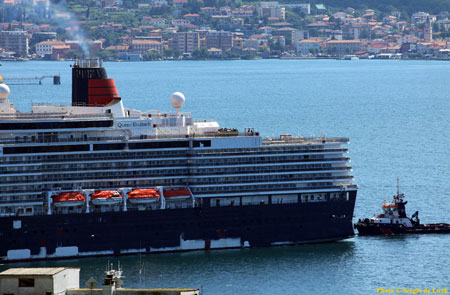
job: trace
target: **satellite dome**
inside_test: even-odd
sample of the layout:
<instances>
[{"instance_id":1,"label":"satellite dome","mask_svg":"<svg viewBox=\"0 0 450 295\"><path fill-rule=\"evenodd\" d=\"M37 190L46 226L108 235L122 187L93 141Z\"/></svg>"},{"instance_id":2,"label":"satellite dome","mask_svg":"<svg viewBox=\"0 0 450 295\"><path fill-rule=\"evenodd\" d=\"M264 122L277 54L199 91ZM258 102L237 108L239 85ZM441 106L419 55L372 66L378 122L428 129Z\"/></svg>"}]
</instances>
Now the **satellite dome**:
<instances>
[{"instance_id":1,"label":"satellite dome","mask_svg":"<svg viewBox=\"0 0 450 295\"><path fill-rule=\"evenodd\" d=\"M185 102L185 96L180 92L176 92L174 93L173 93L170 99L172 105L177 111L182 107Z\"/></svg>"},{"instance_id":2,"label":"satellite dome","mask_svg":"<svg viewBox=\"0 0 450 295\"><path fill-rule=\"evenodd\" d=\"M9 88L6 84L2 83L0 83L0 99L7 99L10 93L10 89Z\"/></svg>"}]
</instances>

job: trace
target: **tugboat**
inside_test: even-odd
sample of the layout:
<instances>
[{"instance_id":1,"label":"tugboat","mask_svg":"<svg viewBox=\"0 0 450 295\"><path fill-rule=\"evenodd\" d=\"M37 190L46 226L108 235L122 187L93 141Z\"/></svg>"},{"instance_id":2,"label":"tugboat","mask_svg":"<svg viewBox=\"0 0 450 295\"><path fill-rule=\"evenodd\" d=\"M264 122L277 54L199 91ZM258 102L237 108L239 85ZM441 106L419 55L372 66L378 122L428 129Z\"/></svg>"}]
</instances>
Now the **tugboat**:
<instances>
[{"instance_id":1,"label":"tugboat","mask_svg":"<svg viewBox=\"0 0 450 295\"><path fill-rule=\"evenodd\" d=\"M407 217L405 206L408 202L404 200L404 194L400 194L399 191L398 178L397 180L397 194L393 196L393 202L388 202L384 201L382 207L383 213L377 214L370 219L366 218L363 220L359 219L357 223L353 226L358 230L359 235L387 235L410 234L448 233L450 233L450 225L446 223L428 224L420 224L419 213L417 210L411 217L412 218Z\"/></svg>"}]
</instances>

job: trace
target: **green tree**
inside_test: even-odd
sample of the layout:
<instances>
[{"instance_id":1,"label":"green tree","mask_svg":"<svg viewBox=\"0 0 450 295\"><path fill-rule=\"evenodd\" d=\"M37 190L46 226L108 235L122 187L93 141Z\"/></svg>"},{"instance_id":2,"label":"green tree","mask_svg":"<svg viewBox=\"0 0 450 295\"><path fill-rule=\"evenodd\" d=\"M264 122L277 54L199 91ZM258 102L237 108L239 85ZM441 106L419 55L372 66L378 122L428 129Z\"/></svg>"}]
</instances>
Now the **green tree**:
<instances>
[{"instance_id":1,"label":"green tree","mask_svg":"<svg viewBox=\"0 0 450 295\"><path fill-rule=\"evenodd\" d=\"M278 39L275 43L273 40L270 40L270 49L274 51L278 51L282 52L284 49L284 48Z\"/></svg>"},{"instance_id":2,"label":"green tree","mask_svg":"<svg viewBox=\"0 0 450 295\"><path fill-rule=\"evenodd\" d=\"M319 50L316 48L310 48L309 51L312 55L316 56L317 55Z\"/></svg>"},{"instance_id":3,"label":"green tree","mask_svg":"<svg viewBox=\"0 0 450 295\"><path fill-rule=\"evenodd\" d=\"M433 23L433 27L432 28L433 32L440 32L440 27L438 23Z\"/></svg>"},{"instance_id":4,"label":"green tree","mask_svg":"<svg viewBox=\"0 0 450 295\"><path fill-rule=\"evenodd\" d=\"M193 51L191 56L197 59L204 59L208 57L208 49L204 47L200 48L198 48Z\"/></svg>"},{"instance_id":5,"label":"green tree","mask_svg":"<svg viewBox=\"0 0 450 295\"><path fill-rule=\"evenodd\" d=\"M162 54L158 51L153 49L148 51L143 54L143 59L146 61L161 60L162 58Z\"/></svg>"},{"instance_id":6,"label":"green tree","mask_svg":"<svg viewBox=\"0 0 450 295\"><path fill-rule=\"evenodd\" d=\"M97 54L98 57L104 60L117 59L118 57L118 52L115 50L106 50L102 49L104 50L99 50Z\"/></svg>"},{"instance_id":7,"label":"green tree","mask_svg":"<svg viewBox=\"0 0 450 295\"><path fill-rule=\"evenodd\" d=\"M165 49L163 53L164 57L168 58L172 57L174 58L178 58L181 54L181 52L176 50L170 49L172 48L168 48L166 49Z\"/></svg>"},{"instance_id":8,"label":"green tree","mask_svg":"<svg viewBox=\"0 0 450 295\"><path fill-rule=\"evenodd\" d=\"M71 49L66 52L65 57L69 59L74 59L76 57L83 57L84 55L83 51L82 50L78 48L79 49Z\"/></svg>"},{"instance_id":9,"label":"green tree","mask_svg":"<svg viewBox=\"0 0 450 295\"><path fill-rule=\"evenodd\" d=\"M187 6L186 6L190 13L199 13L200 11L201 6L199 2L200 1L194 0L188 0Z\"/></svg>"},{"instance_id":10,"label":"green tree","mask_svg":"<svg viewBox=\"0 0 450 295\"><path fill-rule=\"evenodd\" d=\"M250 59L255 59L256 57L256 53L253 51L244 51L241 55L241 59L249 60Z\"/></svg>"},{"instance_id":11,"label":"green tree","mask_svg":"<svg viewBox=\"0 0 450 295\"><path fill-rule=\"evenodd\" d=\"M290 23L292 23L293 27L298 29L302 29L306 27L305 18L301 16L293 11L289 10L286 10L286 21Z\"/></svg>"}]
</instances>

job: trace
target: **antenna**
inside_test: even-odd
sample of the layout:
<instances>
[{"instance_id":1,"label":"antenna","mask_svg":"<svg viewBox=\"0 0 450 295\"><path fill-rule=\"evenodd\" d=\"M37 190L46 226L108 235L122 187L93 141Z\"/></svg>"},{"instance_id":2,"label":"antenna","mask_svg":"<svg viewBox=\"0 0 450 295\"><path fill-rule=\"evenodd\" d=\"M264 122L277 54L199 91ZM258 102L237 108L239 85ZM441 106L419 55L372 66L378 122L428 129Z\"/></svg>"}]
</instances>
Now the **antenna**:
<instances>
[{"instance_id":1,"label":"antenna","mask_svg":"<svg viewBox=\"0 0 450 295\"><path fill-rule=\"evenodd\" d=\"M399 193L399 177L397 177L397 196L401 195Z\"/></svg>"}]
</instances>

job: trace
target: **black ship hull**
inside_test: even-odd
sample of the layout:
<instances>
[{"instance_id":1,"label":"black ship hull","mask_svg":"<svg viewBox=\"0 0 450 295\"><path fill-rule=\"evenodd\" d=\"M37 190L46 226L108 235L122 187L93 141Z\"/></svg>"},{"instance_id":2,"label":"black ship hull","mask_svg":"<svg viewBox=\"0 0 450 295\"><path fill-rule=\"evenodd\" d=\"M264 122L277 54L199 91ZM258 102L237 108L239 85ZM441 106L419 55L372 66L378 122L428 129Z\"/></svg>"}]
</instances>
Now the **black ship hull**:
<instances>
[{"instance_id":1,"label":"black ship hull","mask_svg":"<svg viewBox=\"0 0 450 295\"><path fill-rule=\"evenodd\" d=\"M391 235L414 234L429 234L446 233L450 233L450 224L426 224L414 225L411 227L407 227L397 224L383 224L371 223L359 222L355 224L355 227L358 231L358 235L364 236L365 235L375 236L376 235Z\"/></svg>"},{"instance_id":2,"label":"black ship hull","mask_svg":"<svg viewBox=\"0 0 450 295\"><path fill-rule=\"evenodd\" d=\"M381 224L369 223L359 222L355 224L355 228L358 230L358 235L362 236L365 235L373 236L376 235L393 235L406 234L407 232L406 227L403 226L398 224Z\"/></svg>"},{"instance_id":3,"label":"black ship hull","mask_svg":"<svg viewBox=\"0 0 450 295\"><path fill-rule=\"evenodd\" d=\"M356 191L352 191L346 200L329 200L322 202L228 206L157 210L74 214L63 214L9 217L2 219L0 226L0 255L4 262L51 259L56 259L104 255L121 255L140 252L144 253L201 250L246 247L262 247L292 244L334 241L348 238L354 235L352 219L356 196Z\"/></svg>"}]
</instances>

